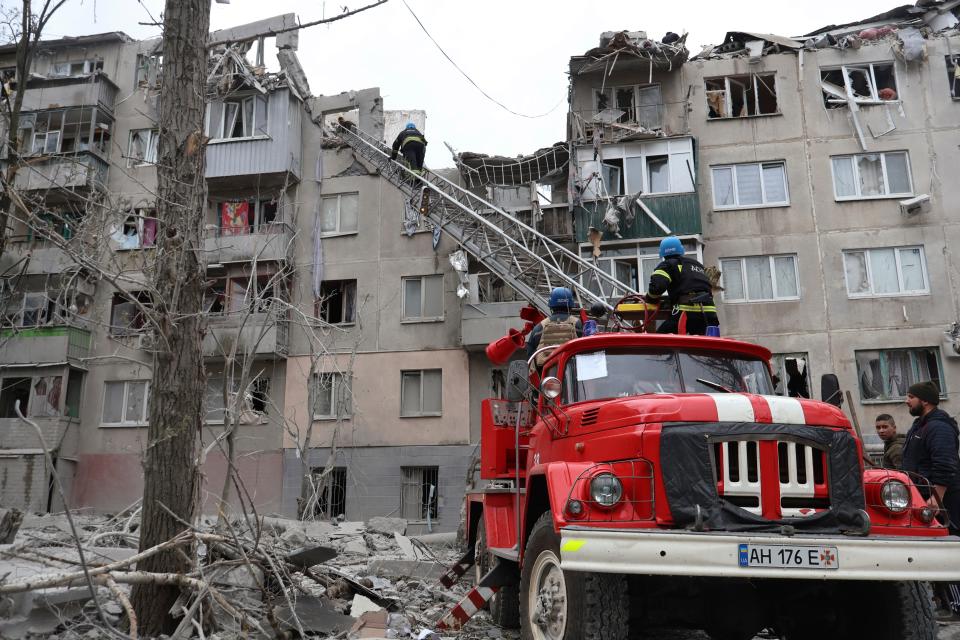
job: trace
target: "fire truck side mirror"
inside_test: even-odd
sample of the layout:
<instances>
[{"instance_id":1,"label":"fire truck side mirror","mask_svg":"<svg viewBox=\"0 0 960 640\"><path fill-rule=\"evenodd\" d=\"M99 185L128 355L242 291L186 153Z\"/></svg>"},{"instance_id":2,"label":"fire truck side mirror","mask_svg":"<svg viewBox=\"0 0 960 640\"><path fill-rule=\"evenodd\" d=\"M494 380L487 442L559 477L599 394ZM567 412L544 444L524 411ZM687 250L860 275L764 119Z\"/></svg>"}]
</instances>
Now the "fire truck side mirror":
<instances>
[{"instance_id":1,"label":"fire truck side mirror","mask_svg":"<svg viewBox=\"0 0 960 640\"><path fill-rule=\"evenodd\" d=\"M524 400L525 396L529 389L530 383L528 378L529 372L528 366L526 360L513 360L509 365L507 373L506 386L506 399L511 402L518 402Z\"/></svg>"},{"instance_id":2,"label":"fire truck side mirror","mask_svg":"<svg viewBox=\"0 0 960 640\"><path fill-rule=\"evenodd\" d=\"M841 392L838 378L836 374L828 373L821 376L821 398L823 402L828 403L840 408L843 403L843 397Z\"/></svg>"}]
</instances>

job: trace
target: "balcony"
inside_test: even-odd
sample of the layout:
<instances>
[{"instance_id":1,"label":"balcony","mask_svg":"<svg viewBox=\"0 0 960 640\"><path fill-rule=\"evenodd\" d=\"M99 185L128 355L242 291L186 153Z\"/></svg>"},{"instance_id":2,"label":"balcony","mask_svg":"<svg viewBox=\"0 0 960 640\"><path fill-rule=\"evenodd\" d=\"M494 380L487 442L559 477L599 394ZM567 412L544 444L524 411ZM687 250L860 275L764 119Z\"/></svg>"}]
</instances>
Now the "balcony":
<instances>
[{"instance_id":1,"label":"balcony","mask_svg":"<svg viewBox=\"0 0 960 640\"><path fill-rule=\"evenodd\" d=\"M492 341L506 335L511 328L518 329L523 328L523 322L520 318L520 310L528 304L520 300L519 302L488 302L473 304L465 304L462 309L461 324L461 343L464 348L484 348Z\"/></svg>"},{"instance_id":2,"label":"balcony","mask_svg":"<svg viewBox=\"0 0 960 640\"><path fill-rule=\"evenodd\" d=\"M77 153L52 155L26 159L24 165L19 168L15 181L16 188L22 191L52 190L55 198L57 192L92 189L105 189L108 166L107 162L89 150Z\"/></svg>"},{"instance_id":3,"label":"balcony","mask_svg":"<svg viewBox=\"0 0 960 640\"><path fill-rule=\"evenodd\" d=\"M60 325L58 326L18 327L0 329L0 362L7 364L22 364L67 362L88 357L92 342L90 330L74 326Z\"/></svg>"},{"instance_id":4,"label":"balcony","mask_svg":"<svg viewBox=\"0 0 960 640\"><path fill-rule=\"evenodd\" d=\"M700 234L702 230L698 194L694 192L662 195L642 195L642 201L659 220L675 235L689 235ZM588 242L588 229L593 227L604 231L603 241L618 239L606 230L603 220L607 205L605 201L587 201L574 209L576 239L579 244ZM661 237L668 235L651 217L639 207L634 207L635 215L632 221L620 220L619 232L623 239L631 239Z\"/></svg>"},{"instance_id":5,"label":"balcony","mask_svg":"<svg viewBox=\"0 0 960 640\"><path fill-rule=\"evenodd\" d=\"M261 127L259 122L250 126L249 134L244 137L223 137L222 129L230 127L223 124L222 118L227 117L223 103L211 103L208 134L211 138L206 147L206 176L211 192L251 187L268 188L280 187L300 180L301 170L301 120L302 104L286 88L268 94L266 106L266 124ZM231 111L234 117L242 117Z\"/></svg>"},{"instance_id":6,"label":"balcony","mask_svg":"<svg viewBox=\"0 0 960 640\"><path fill-rule=\"evenodd\" d=\"M280 261L285 259L291 247L294 231L289 223L280 222L261 225L253 229L246 227L233 229L217 227L207 230L204 242L205 258L208 264L222 264L251 261L255 258L259 261Z\"/></svg>"},{"instance_id":7,"label":"balcony","mask_svg":"<svg viewBox=\"0 0 960 640\"><path fill-rule=\"evenodd\" d=\"M288 320L275 312L268 311L257 313L236 312L228 314L208 316L208 326L202 342L203 356L210 358L223 358L232 353L235 346L237 357L252 356L275 356L286 357L288 350Z\"/></svg>"},{"instance_id":8,"label":"balcony","mask_svg":"<svg viewBox=\"0 0 960 640\"><path fill-rule=\"evenodd\" d=\"M101 73L96 73L91 75L72 77L43 79L33 78L28 83L21 112L84 106L96 107L112 114L119 89L107 76Z\"/></svg>"}]
</instances>

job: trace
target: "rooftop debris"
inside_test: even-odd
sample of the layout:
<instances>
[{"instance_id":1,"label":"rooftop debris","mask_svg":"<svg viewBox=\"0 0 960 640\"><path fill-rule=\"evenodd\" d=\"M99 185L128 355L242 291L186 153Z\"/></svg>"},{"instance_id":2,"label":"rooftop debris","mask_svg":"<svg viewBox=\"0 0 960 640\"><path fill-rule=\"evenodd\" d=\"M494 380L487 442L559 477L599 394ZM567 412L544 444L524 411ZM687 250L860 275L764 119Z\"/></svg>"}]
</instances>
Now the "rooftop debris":
<instances>
[{"instance_id":1,"label":"rooftop debris","mask_svg":"<svg viewBox=\"0 0 960 640\"><path fill-rule=\"evenodd\" d=\"M108 626L133 639L138 635L127 596L133 583L164 580L182 585L184 594L177 603L181 625L171 638L205 637L212 640L240 637L273 638L438 638L434 625L471 587L469 579L449 590L439 585L438 577L460 556L453 533L411 538L401 535L407 521L393 518L361 522L301 521L272 517L238 519L218 528L214 518L204 520L162 545L197 555L198 565L195 572L182 576L155 574L137 570L136 562L159 549L138 553L139 508L111 516L74 515L80 540L73 539L64 515L27 515L12 544L0 544L0 637L14 640L40 638L63 640L109 637ZM494 627L486 616L477 616L457 638L516 637ZM77 543L82 544L96 598L91 598L89 583L78 565Z\"/></svg>"},{"instance_id":2,"label":"rooftop debris","mask_svg":"<svg viewBox=\"0 0 960 640\"><path fill-rule=\"evenodd\" d=\"M570 74L581 74L601 70L610 73L619 63L627 68L649 68L652 76L653 69L672 71L679 68L687 59L689 53L685 45L687 34L679 35L672 33L667 34L661 42L648 38L645 32L618 31L620 32L606 32L601 35L600 46L589 50L582 55L572 57L570 61Z\"/></svg>"},{"instance_id":3,"label":"rooftop debris","mask_svg":"<svg viewBox=\"0 0 960 640\"><path fill-rule=\"evenodd\" d=\"M489 185L506 186L523 186L532 182L547 183L555 182L566 177L569 152L567 145L561 141L550 147L542 148L530 155L518 156L514 158L469 152L454 154L454 161L469 187Z\"/></svg>"}]
</instances>

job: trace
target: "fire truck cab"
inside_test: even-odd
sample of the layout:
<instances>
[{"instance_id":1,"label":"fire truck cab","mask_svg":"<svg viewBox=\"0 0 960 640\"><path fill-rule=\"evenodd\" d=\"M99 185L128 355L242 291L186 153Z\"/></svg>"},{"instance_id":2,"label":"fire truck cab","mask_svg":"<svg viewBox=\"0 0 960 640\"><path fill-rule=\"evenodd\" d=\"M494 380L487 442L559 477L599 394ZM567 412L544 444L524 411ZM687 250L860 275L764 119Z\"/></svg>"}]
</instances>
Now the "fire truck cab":
<instances>
[{"instance_id":1,"label":"fire truck cab","mask_svg":"<svg viewBox=\"0 0 960 640\"><path fill-rule=\"evenodd\" d=\"M934 640L937 631L929 582L960 580L960 539L948 535L943 513L926 505L924 481L898 471L864 467L863 446L841 409L829 403L774 395L767 348L726 338L625 332L596 334L555 347L539 373L528 374L528 362L514 361L508 374L508 398L486 399L482 408L480 476L487 486L468 494L466 532L480 579L498 567L497 576L481 584L491 587L490 613L501 626L520 627L525 640L624 639L657 627L699 628L717 640L746 640L765 630L772 637L795 639L861 638Z\"/></svg>"}]
</instances>

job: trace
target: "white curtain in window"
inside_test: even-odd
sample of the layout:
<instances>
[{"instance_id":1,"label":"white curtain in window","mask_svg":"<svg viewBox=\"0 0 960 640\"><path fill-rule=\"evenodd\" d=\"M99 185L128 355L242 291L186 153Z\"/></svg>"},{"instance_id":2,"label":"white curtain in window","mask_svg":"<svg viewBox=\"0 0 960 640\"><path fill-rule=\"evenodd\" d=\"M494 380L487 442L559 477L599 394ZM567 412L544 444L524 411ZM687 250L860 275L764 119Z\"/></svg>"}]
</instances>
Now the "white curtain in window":
<instances>
[{"instance_id":1,"label":"white curtain in window","mask_svg":"<svg viewBox=\"0 0 960 640\"><path fill-rule=\"evenodd\" d=\"M765 256L748 257L744 260L747 279L748 293L748 299L753 300L769 300L773 298L773 284L769 258Z\"/></svg>"},{"instance_id":2,"label":"white curtain in window","mask_svg":"<svg viewBox=\"0 0 960 640\"><path fill-rule=\"evenodd\" d=\"M860 181L860 194L863 196L869 196L882 195L886 192L884 183L881 158L880 154L866 154L857 157L857 165Z\"/></svg>"},{"instance_id":3,"label":"white curtain in window","mask_svg":"<svg viewBox=\"0 0 960 640\"><path fill-rule=\"evenodd\" d=\"M798 293L795 261L792 256L774 257L774 264L776 283L776 289L777 297L798 297Z\"/></svg>"},{"instance_id":4,"label":"white curtain in window","mask_svg":"<svg viewBox=\"0 0 960 640\"><path fill-rule=\"evenodd\" d=\"M850 156L832 159L835 194L838 197L847 197L857 195L853 167L853 160Z\"/></svg>"},{"instance_id":5,"label":"white curtain in window","mask_svg":"<svg viewBox=\"0 0 960 640\"><path fill-rule=\"evenodd\" d=\"M225 407L223 393L223 378L216 378L212 377L207 380L205 403L206 412L205 417L205 421L223 421L225 417ZM129 405L128 407L128 416L129 414Z\"/></svg>"},{"instance_id":6,"label":"white curtain in window","mask_svg":"<svg viewBox=\"0 0 960 640\"><path fill-rule=\"evenodd\" d=\"M873 289L874 293L882 294L887 293L896 293L900 291L894 249L873 249L869 251L870 259L870 266L873 284Z\"/></svg>"},{"instance_id":7,"label":"white curtain in window","mask_svg":"<svg viewBox=\"0 0 960 640\"><path fill-rule=\"evenodd\" d=\"M923 272L921 254L921 250L918 246L917 248L909 248L899 249L899 254L903 287L904 292L915 291L922 291L926 290L926 285Z\"/></svg>"},{"instance_id":8,"label":"white curtain in window","mask_svg":"<svg viewBox=\"0 0 960 640\"><path fill-rule=\"evenodd\" d=\"M739 165L736 169L736 173L737 189L740 205L753 205L762 203L762 199L760 169L758 165Z\"/></svg>"},{"instance_id":9,"label":"white curtain in window","mask_svg":"<svg viewBox=\"0 0 960 640\"><path fill-rule=\"evenodd\" d=\"M321 228L322 232L329 233L337 231L338 207L338 197L328 197L322 199L320 216Z\"/></svg>"},{"instance_id":10,"label":"white curtain in window","mask_svg":"<svg viewBox=\"0 0 960 640\"><path fill-rule=\"evenodd\" d=\"M880 355L878 351L859 351L855 356L860 384L861 396L863 400L878 398L882 396L884 388L881 372Z\"/></svg>"},{"instance_id":11,"label":"white curtain in window","mask_svg":"<svg viewBox=\"0 0 960 640\"><path fill-rule=\"evenodd\" d=\"M145 420L146 396L147 382L127 382L127 399L125 420L129 422L139 422Z\"/></svg>"},{"instance_id":12,"label":"white curtain in window","mask_svg":"<svg viewBox=\"0 0 960 640\"><path fill-rule=\"evenodd\" d=\"M917 381L923 381L932 380L937 384L938 388L942 390L936 351L932 349L919 349L914 352L914 360L917 371Z\"/></svg>"},{"instance_id":13,"label":"white curtain in window","mask_svg":"<svg viewBox=\"0 0 960 640\"><path fill-rule=\"evenodd\" d=\"M722 282L724 299L731 300L741 300L745 299L745 295L743 282L742 265L741 260L721 260Z\"/></svg>"},{"instance_id":14,"label":"white curtain in window","mask_svg":"<svg viewBox=\"0 0 960 640\"><path fill-rule=\"evenodd\" d=\"M864 252L848 252L844 254L844 265L845 269L848 293L853 294L864 294L870 292L870 288L866 264L866 257Z\"/></svg>"},{"instance_id":15,"label":"white curtain in window","mask_svg":"<svg viewBox=\"0 0 960 640\"><path fill-rule=\"evenodd\" d=\"M906 194L911 193L910 180L906 153L886 153L885 160L890 194Z\"/></svg>"},{"instance_id":16,"label":"white curtain in window","mask_svg":"<svg viewBox=\"0 0 960 640\"><path fill-rule=\"evenodd\" d=\"M786 191L786 181L783 164L778 163L776 164L767 164L762 167L764 189L767 203L777 203L786 202L787 198Z\"/></svg>"},{"instance_id":17,"label":"white curtain in window","mask_svg":"<svg viewBox=\"0 0 960 640\"><path fill-rule=\"evenodd\" d=\"M736 205L733 188L733 169L730 167L721 167L719 168L714 168L712 172L713 179L714 201L716 207L732 206Z\"/></svg>"},{"instance_id":18,"label":"white curtain in window","mask_svg":"<svg viewBox=\"0 0 960 640\"><path fill-rule=\"evenodd\" d=\"M887 397L901 397L905 396L909 386L916 382L911 364L910 352L906 351L890 351L886 353L887 375Z\"/></svg>"}]
</instances>

